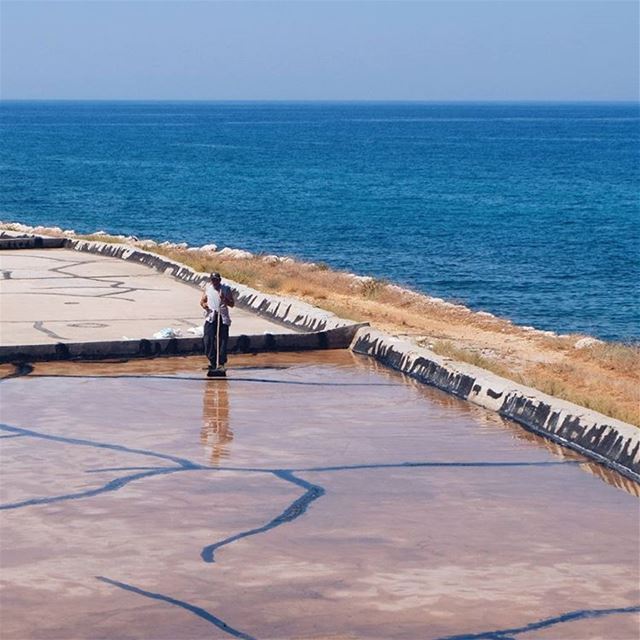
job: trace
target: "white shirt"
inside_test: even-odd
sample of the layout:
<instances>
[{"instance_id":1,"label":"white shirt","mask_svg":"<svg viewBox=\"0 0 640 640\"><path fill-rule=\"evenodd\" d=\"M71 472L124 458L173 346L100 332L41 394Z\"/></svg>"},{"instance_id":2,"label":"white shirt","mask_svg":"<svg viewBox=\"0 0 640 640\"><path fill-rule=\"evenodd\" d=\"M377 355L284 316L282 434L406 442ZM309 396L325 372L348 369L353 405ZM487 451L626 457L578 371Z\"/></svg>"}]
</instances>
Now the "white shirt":
<instances>
[{"instance_id":1,"label":"white shirt","mask_svg":"<svg viewBox=\"0 0 640 640\"><path fill-rule=\"evenodd\" d=\"M231 320L228 307L226 303L222 302L222 293L227 298L232 296L232 291L227 285L221 284L220 287L220 291L216 290L212 283L208 283L205 289L205 293L207 298L207 305L211 311L206 315L205 322L213 322L215 318L215 313L219 312L223 324L227 325L231 325Z\"/></svg>"}]
</instances>

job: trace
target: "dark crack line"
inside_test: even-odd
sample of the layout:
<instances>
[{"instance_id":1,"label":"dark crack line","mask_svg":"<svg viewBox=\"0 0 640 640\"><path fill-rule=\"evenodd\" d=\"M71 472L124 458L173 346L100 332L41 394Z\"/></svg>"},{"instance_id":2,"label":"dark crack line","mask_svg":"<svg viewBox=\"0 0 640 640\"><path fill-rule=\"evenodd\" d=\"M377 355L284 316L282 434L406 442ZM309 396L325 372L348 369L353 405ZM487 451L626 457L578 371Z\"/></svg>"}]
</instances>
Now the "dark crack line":
<instances>
[{"instance_id":1,"label":"dark crack line","mask_svg":"<svg viewBox=\"0 0 640 640\"><path fill-rule=\"evenodd\" d=\"M106 449L121 452L148 456L177 463L181 468L193 470L203 468L187 459L172 455L159 453L147 450L131 448L121 445L107 443L103 443L90 440L60 436L55 436L17 427L13 427L4 423L0 423L0 430L27 435L36 438L69 444L83 446L88 446L101 449Z\"/></svg>"},{"instance_id":2,"label":"dark crack line","mask_svg":"<svg viewBox=\"0 0 640 640\"><path fill-rule=\"evenodd\" d=\"M11 437L26 436L73 445L85 446L153 457L174 462L178 467L142 467L138 466L107 469L88 470L87 474L114 471L143 471L113 479L100 487L79 492L47 497L40 497L0 505L0 510L10 510L24 507L92 497L104 493L116 491L131 483L144 478L184 471L222 471L271 474L281 479L306 489L306 493L295 501L283 512L265 525L245 531L203 548L200 556L207 562L214 562L215 550L242 538L259 534L291 521L304 514L310 503L324 495L325 489L319 485L313 484L294 475L299 472L335 472L366 469L413 468L471 468L494 467L532 467L569 464L580 464L580 461L542 462L407 462L372 465L374 464L298 469L268 469L237 467L212 467L199 465L185 458L117 445L89 440L49 435L0 423L0 430L10 432L1 437Z\"/></svg>"},{"instance_id":3,"label":"dark crack line","mask_svg":"<svg viewBox=\"0 0 640 640\"><path fill-rule=\"evenodd\" d=\"M0 510L11 510L29 506L51 504L58 502L88 498L102 494L116 491L133 482L144 478L175 473L188 470L182 467L171 467L169 468L160 468L140 473L117 478L100 487L79 492L62 495L47 497L34 498L14 503L8 503L0 505Z\"/></svg>"},{"instance_id":4,"label":"dark crack line","mask_svg":"<svg viewBox=\"0 0 640 640\"><path fill-rule=\"evenodd\" d=\"M65 338L48 329L43 326L43 321L37 321L33 323L33 328L39 331L52 338L60 340L68 340Z\"/></svg>"},{"instance_id":5,"label":"dark crack line","mask_svg":"<svg viewBox=\"0 0 640 640\"><path fill-rule=\"evenodd\" d=\"M297 468L289 470L293 472L316 472L321 473L326 472L360 470L365 469L398 468L480 468L487 467L491 468L496 467L540 467L585 464L586 461L576 460L565 460L561 461L534 461L512 462L484 462L480 461L462 462L412 462L368 464L323 467Z\"/></svg>"},{"instance_id":6,"label":"dark crack line","mask_svg":"<svg viewBox=\"0 0 640 640\"><path fill-rule=\"evenodd\" d=\"M82 378L91 379L131 379L187 381L208 381L202 376L184 376L129 374L101 375L71 374L36 374L30 377L37 378L73 378L78 379ZM224 379L224 382L252 382L306 386L333 387L376 387L397 386L393 383L344 383L312 382L292 381L272 379L233 377ZM232 367L228 371L232 372L236 369Z\"/></svg>"},{"instance_id":7,"label":"dark crack line","mask_svg":"<svg viewBox=\"0 0 640 640\"><path fill-rule=\"evenodd\" d=\"M132 466L130 467L123 467L103 468L86 470L85 473L91 474L94 473L103 473L107 472L124 471L128 471L151 470L158 469L158 467L142 466Z\"/></svg>"},{"instance_id":8,"label":"dark crack line","mask_svg":"<svg viewBox=\"0 0 640 640\"><path fill-rule=\"evenodd\" d=\"M179 466L173 467L159 467L151 468L141 473L131 474L114 479L97 488L61 495L33 498L12 503L0 504L0 510L11 510L31 506L88 498L105 493L114 492L133 482L145 478L174 473L181 471L189 471L206 468L196 464L185 458L117 445L81 439L49 435L0 423L0 430L11 432L7 435L25 436L67 444L91 447L148 456L173 462Z\"/></svg>"},{"instance_id":9,"label":"dark crack line","mask_svg":"<svg viewBox=\"0 0 640 640\"><path fill-rule=\"evenodd\" d=\"M99 298L97 299L110 297L116 299L132 302L135 300L129 298L119 297L123 294L132 293L144 290L157 291L166 289L135 287L126 286L125 282L115 277L107 276L89 276L76 274L67 270L73 267L99 262L94 260L80 261L66 265L49 269L50 272L60 274L76 280L82 280L98 283L104 287L85 287L88 288L101 288L106 287L116 290L102 294L83 296L75 294L64 294L46 293L42 295L68 295L72 297Z\"/></svg>"},{"instance_id":10,"label":"dark crack line","mask_svg":"<svg viewBox=\"0 0 640 640\"><path fill-rule=\"evenodd\" d=\"M131 279L129 278L146 278L158 276L158 273L140 274L134 274L130 275L122 274L109 274L101 276L80 276L76 274L71 274L63 273L63 277L58 276L23 277L11 278L12 280L21 281L40 281L56 279L57 280L67 280L80 279L95 280L99 282L101 278L109 280L114 280L117 278ZM8 273L12 273L10 270Z\"/></svg>"},{"instance_id":11,"label":"dark crack line","mask_svg":"<svg viewBox=\"0 0 640 640\"><path fill-rule=\"evenodd\" d=\"M476 633L442 637L437 640L511 640L517 635L531 631L547 628L560 624L580 620L598 618L611 615L640 612L640 606L629 606L631 607L600 609L589 609L573 611L554 617L545 619L520 627Z\"/></svg>"},{"instance_id":12,"label":"dark crack line","mask_svg":"<svg viewBox=\"0 0 640 640\"><path fill-rule=\"evenodd\" d=\"M272 475L306 489L305 493L294 501L281 513L263 526L244 531L207 546L203 548L201 555L202 559L209 564L215 562L214 555L216 550L238 540L263 533L294 520L303 515L311 503L325 494L325 489L321 486L310 483L293 475L292 471L284 470L272 470Z\"/></svg>"},{"instance_id":13,"label":"dark crack line","mask_svg":"<svg viewBox=\"0 0 640 640\"><path fill-rule=\"evenodd\" d=\"M98 295L94 294L86 295L63 292L58 293L54 292L44 291L22 292L14 294L17 295L49 296L54 296L89 299L101 299L107 297L111 297L115 299L131 302L135 302L135 300L131 298L120 297L118 294L125 293L129 293L136 290L134 289L125 289ZM5 295L11 295L8 291L2 294Z\"/></svg>"},{"instance_id":14,"label":"dark crack line","mask_svg":"<svg viewBox=\"0 0 640 640\"><path fill-rule=\"evenodd\" d=\"M117 581L101 576L96 576L96 579L106 583L151 599L159 600L177 606L186 610L209 622L218 628L231 636L245 640L255 640L255 638L232 627L219 618L202 608L180 600L161 594L144 590L122 582Z\"/></svg>"},{"instance_id":15,"label":"dark crack line","mask_svg":"<svg viewBox=\"0 0 640 640\"><path fill-rule=\"evenodd\" d=\"M64 263L67 267L73 266L77 264L87 264L93 262L98 262L95 260L81 261L77 261L63 258L59 258L47 255L22 255L15 253L11 254L11 259L18 259L22 258L30 261L36 259L54 262L60 262ZM49 269L51 271L55 269Z\"/></svg>"},{"instance_id":16,"label":"dark crack line","mask_svg":"<svg viewBox=\"0 0 640 640\"><path fill-rule=\"evenodd\" d=\"M124 285L124 281L119 281L115 284L109 281L104 281L102 286L97 286L85 284L78 284L75 286L64 285L50 286L44 286L37 289L38 292L44 291L48 291L62 288L69 289L94 289L117 288L121 285ZM152 291L156 292L167 291L169 289L153 287L123 287L122 290L127 292L134 291ZM105 295L113 295L112 291ZM91 280L97 282L102 282L98 280Z\"/></svg>"}]
</instances>

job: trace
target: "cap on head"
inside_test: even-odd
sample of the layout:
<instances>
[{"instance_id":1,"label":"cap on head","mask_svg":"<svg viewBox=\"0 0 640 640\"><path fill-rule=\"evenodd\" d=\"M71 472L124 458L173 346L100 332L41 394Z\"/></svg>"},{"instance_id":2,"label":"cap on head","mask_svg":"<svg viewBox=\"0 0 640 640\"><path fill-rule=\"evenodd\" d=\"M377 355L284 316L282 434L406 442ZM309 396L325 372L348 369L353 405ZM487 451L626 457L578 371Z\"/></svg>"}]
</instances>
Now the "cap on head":
<instances>
[{"instance_id":1,"label":"cap on head","mask_svg":"<svg viewBox=\"0 0 640 640\"><path fill-rule=\"evenodd\" d=\"M221 276L219 272L214 272L210 274L210 278L212 281L215 280L221 280Z\"/></svg>"}]
</instances>

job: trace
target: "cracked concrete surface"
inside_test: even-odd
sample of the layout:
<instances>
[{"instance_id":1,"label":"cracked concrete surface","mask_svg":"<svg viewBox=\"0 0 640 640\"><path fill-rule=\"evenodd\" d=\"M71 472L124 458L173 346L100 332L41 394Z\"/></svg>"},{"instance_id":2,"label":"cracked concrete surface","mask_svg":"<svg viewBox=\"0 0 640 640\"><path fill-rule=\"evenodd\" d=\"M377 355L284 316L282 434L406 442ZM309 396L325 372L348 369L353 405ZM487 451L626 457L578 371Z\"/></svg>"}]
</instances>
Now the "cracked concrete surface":
<instances>
[{"instance_id":1,"label":"cracked concrete surface","mask_svg":"<svg viewBox=\"0 0 640 640\"><path fill-rule=\"evenodd\" d=\"M181 330L183 336L189 336L188 329L202 325L203 318L199 304L200 290L145 266L107 257L83 254L65 249L0 251L0 345L10 345L150 338L156 332L167 327ZM274 333L292 333L290 329L237 308L232 311L231 335Z\"/></svg>"}]
</instances>

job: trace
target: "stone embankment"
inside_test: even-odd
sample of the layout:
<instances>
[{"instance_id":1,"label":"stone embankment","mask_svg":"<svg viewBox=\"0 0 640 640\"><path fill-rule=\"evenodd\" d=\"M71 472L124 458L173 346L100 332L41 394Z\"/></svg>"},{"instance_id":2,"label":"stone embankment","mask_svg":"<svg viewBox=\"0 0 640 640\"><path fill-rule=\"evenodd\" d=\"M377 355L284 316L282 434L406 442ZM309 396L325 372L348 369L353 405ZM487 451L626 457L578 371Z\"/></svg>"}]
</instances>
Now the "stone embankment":
<instances>
[{"instance_id":1,"label":"stone embankment","mask_svg":"<svg viewBox=\"0 0 640 640\"><path fill-rule=\"evenodd\" d=\"M369 357L416 380L433 386L514 420L530 430L602 463L636 482L640 482L640 430L633 426L580 406L545 394L533 388L520 385L482 369L444 357L410 342L340 318L331 313L292 298L265 294L241 284L230 283L235 289L239 306L284 324L309 332L324 334L316 343L319 348L341 348L351 339L349 348L356 353ZM140 248L117 244L72 238L66 239L65 246L74 250L108 256L142 264L197 286L201 286L208 276L181 264ZM164 342L173 346L155 354L170 355L183 352L178 345L187 338ZM338 337L327 339L333 330L341 330ZM270 348L278 349L278 342L274 337ZM151 352L141 355L155 355Z\"/></svg>"}]
</instances>

